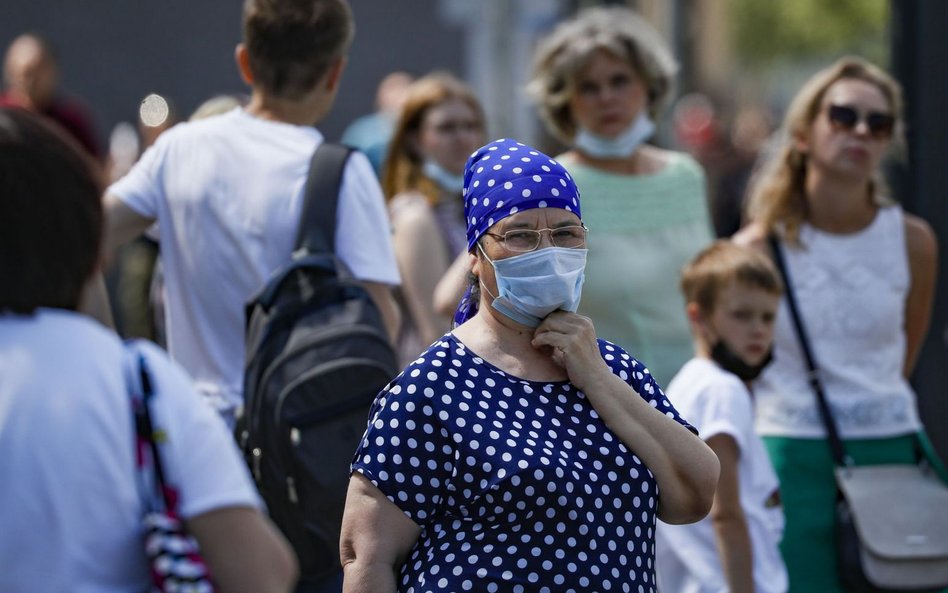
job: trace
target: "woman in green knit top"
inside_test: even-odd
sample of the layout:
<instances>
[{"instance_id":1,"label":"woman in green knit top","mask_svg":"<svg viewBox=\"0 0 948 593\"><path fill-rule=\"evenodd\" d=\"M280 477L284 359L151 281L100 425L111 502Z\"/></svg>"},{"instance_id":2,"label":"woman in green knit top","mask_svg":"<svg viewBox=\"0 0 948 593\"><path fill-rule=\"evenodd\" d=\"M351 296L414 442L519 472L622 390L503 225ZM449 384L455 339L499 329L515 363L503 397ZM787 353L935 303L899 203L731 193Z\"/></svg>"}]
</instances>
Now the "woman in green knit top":
<instances>
[{"instance_id":1,"label":"woman in green knit top","mask_svg":"<svg viewBox=\"0 0 948 593\"><path fill-rule=\"evenodd\" d=\"M714 238L707 203L704 173L699 164L686 154L659 149L645 143L653 134L655 120L671 93L676 65L659 34L633 11L621 7L591 8L559 26L538 48L529 89L550 132L572 148L557 158L569 169L583 197L585 223L596 232L590 246L580 313L590 317L603 337L624 344L647 365L660 384L665 385L691 355L691 339L677 283L681 267Z\"/></svg>"}]
</instances>

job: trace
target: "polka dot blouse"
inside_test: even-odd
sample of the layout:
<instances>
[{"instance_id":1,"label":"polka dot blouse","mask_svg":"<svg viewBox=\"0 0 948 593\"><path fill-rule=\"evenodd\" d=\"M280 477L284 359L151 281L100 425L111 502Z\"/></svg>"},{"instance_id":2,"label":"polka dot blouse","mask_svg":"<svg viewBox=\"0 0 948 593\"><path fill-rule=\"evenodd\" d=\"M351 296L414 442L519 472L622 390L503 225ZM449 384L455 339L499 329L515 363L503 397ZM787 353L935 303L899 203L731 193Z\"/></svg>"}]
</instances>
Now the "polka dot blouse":
<instances>
[{"instance_id":1,"label":"polka dot blouse","mask_svg":"<svg viewBox=\"0 0 948 593\"><path fill-rule=\"evenodd\" d=\"M482 592L655 591L653 564L658 487L649 469L604 424L583 393L567 382L524 381L490 365L448 333L412 363L377 397L370 415L369 426L353 463L353 470L362 473L423 530L398 579L400 593ZM600 350L611 369L653 406L685 425L644 366L617 346L600 339Z\"/></svg>"}]
</instances>

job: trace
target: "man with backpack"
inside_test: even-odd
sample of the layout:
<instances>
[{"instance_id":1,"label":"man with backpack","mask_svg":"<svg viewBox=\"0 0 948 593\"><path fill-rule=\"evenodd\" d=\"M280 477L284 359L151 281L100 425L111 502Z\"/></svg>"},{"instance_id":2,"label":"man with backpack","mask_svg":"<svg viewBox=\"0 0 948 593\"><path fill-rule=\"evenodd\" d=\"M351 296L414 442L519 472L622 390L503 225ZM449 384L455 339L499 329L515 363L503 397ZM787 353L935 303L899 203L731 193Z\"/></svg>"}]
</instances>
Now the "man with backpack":
<instances>
[{"instance_id":1,"label":"man with backpack","mask_svg":"<svg viewBox=\"0 0 948 593\"><path fill-rule=\"evenodd\" d=\"M107 218L105 253L111 253L157 221L166 292L165 311L169 354L190 372L197 387L232 428L247 394L247 415L241 422L242 445L271 516L293 545L302 571L299 592L341 591L337 537L350 461L365 425L369 401L395 370L390 341L399 319L390 289L400 281L390 241L390 229L381 190L368 159L360 153L345 154L336 168L313 165L313 170L335 170L335 181L320 192L307 192L311 160L324 138L313 125L327 116L335 98L353 34L352 14L345 0L245 0L242 43L236 49L237 68L252 90L250 104L219 116L178 125L162 135L130 172L107 190L104 202ZM326 242L297 242L305 204L328 224L311 225ZM329 255L311 267L314 251ZM305 194L315 194L313 209Z\"/></svg>"},{"instance_id":2,"label":"man with backpack","mask_svg":"<svg viewBox=\"0 0 948 593\"><path fill-rule=\"evenodd\" d=\"M109 188L104 199L108 222L105 248L109 254L157 221L166 282L166 317L169 353L190 372L198 388L231 426L242 401L245 360L245 306L277 269L289 263L300 217L310 159L324 138L313 125L328 115L338 90L354 28L350 9L344 0L247 0L243 9L243 42L236 49L237 66L252 90L249 105L217 117L178 125L161 136L127 175ZM399 281L382 194L367 158L355 153L346 163L339 192L334 251L376 303L391 335L398 323L390 288Z\"/></svg>"}]
</instances>

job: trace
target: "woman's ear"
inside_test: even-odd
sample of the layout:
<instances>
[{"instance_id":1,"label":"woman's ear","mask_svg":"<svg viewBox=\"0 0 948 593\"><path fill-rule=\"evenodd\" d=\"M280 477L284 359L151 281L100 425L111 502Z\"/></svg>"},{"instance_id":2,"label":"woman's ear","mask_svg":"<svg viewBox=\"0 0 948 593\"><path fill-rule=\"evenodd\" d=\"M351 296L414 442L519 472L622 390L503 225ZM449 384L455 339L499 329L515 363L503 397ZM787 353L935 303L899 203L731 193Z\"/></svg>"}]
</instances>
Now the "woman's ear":
<instances>
[{"instance_id":1,"label":"woman's ear","mask_svg":"<svg viewBox=\"0 0 948 593\"><path fill-rule=\"evenodd\" d=\"M809 150L809 140L806 133L799 132L793 134L792 147L798 154L803 155L807 154Z\"/></svg>"},{"instance_id":2,"label":"woman's ear","mask_svg":"<svg viewBox=\"0 0 948 593\"><path fill-rule=\"evenodd\" d=\"M468 269L474 276L480 279L482 261L479 255L476 245L475 248L468 252Z\"/></svg>"}]
</instances>

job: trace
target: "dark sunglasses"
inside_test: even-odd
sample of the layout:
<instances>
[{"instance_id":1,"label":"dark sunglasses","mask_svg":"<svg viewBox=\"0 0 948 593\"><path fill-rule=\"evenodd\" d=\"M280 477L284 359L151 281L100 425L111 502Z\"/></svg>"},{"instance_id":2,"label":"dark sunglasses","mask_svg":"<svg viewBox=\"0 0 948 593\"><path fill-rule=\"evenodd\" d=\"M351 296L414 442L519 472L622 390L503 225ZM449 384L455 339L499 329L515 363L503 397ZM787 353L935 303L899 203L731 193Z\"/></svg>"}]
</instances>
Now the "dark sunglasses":
<instances>
[{"instance_id":1,"label":"dark sunglasses","mask_svg":"<svg viewBox=\"0 0 948 593\"><path fill-rule=\"evenodd\" d=\"M844 105L831 105L827 109L828 120L835 129L849 131L853 130L860 121L864 121L872 137L878 139L887 139L892 135L896 119L891 114L879 112L870 112L863 114L853 107Z\"/></svg>"}]
</instances>

